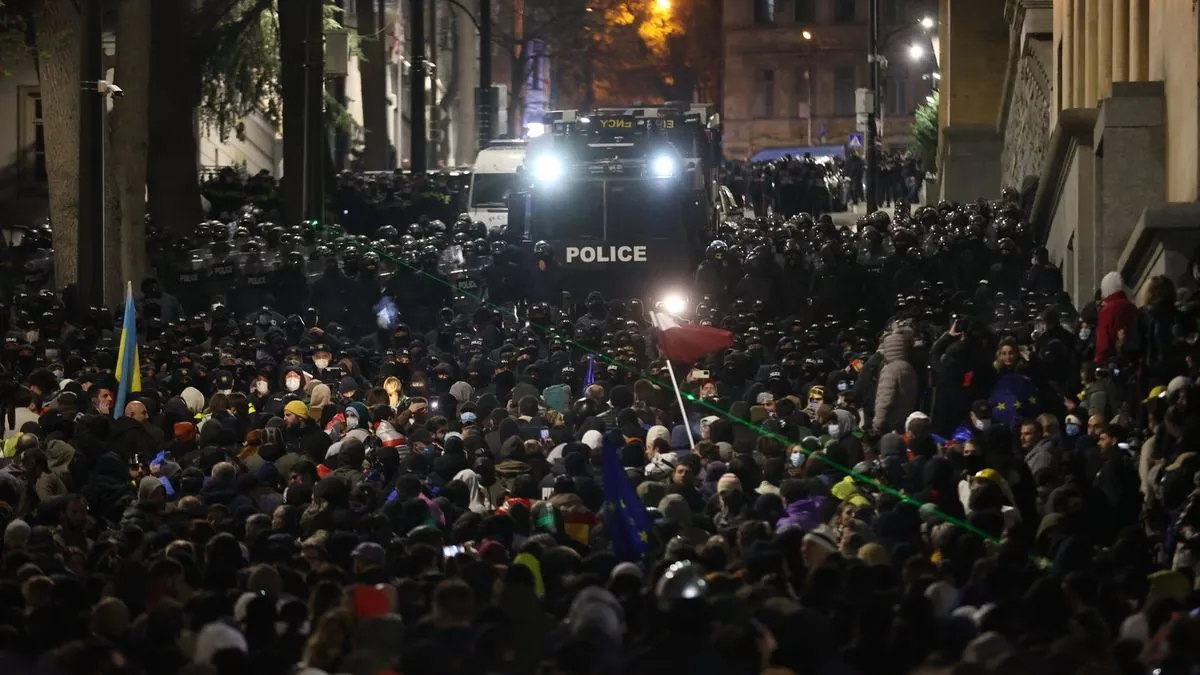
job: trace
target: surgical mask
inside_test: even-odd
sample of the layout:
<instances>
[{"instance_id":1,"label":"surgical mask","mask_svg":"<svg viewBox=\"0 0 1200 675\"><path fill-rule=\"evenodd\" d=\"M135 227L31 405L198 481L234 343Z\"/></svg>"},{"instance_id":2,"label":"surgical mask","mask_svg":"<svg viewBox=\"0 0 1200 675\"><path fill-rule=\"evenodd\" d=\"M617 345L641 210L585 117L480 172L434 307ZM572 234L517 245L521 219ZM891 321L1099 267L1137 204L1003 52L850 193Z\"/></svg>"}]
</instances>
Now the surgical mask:
<instances>
[{"instance_id":1,"label":"surgical mask","mask_svg":"<svg viewBox=\"0 0 1200 675\"><path fill-rule=\"evenodd\" d=\"M289 391L295 391L299 389L301 382L299 378L287 378L285 381L287 387Z\"/></svg>"},{"instance_id":2,"label":"surgical mask","mask_svg":"<svg viewBox=\"0 0 1200 675\"><path fill-rule=\"evenodd\" d=\"M266 381L260 380L254 383L254 390L260 395L266 395L269 391L269 385Z\"/></svg>"},{"instance_id":3,"label":"surgical mask","mask_svg":"<svg viewBox=\"0 0 1200 675\"><path fill-rule=\"evenodd\" d=\"M30 343L34 343L38 341L39 337L39 332L35 330L30 331L26 331L25 334L26 341Z\"/></svg>"},{"instance_id":4,"label":"surgical mask","mask_svg":"<svg viewBox=\"0 0 1200 675\"><path fill-rule=\"evenodd\" d=\"M806 455L802 452L793 452L790 457L790 462L793 467L801 467L805 462Z\"/></svg>"},{"instance_id":5,"label":"surgical mask","mask_svg":"<svg viewBox=\"0 0 1200 675\"><path fill-rule=\"evenodd\" d=\"M64 375L64 371L62 370L53 370L52 372L56 379L61 380L63 379Z\"/></svg>"},{"instance_id":6,"label":"surgical mask","mask_svg":"<svg viewBox=\"0 0 1200 675\"><path fill-rule=\"evenodd\" d=\"M59 350L55 349L46 349L45 352L45 358L50 360L57 359L59 355Z\"/></svg>"},{"instance_id":7,"label":"surgical mask","mask_svg":"<svg viewBox=\"0 0 1200 675\"><path fill-rule=\"evenodd\" d=\"M319 369L324 369L328 367L330 360L328 359L314 359L313 364Z\"/></svg>"},{"instance_id":8,"label":"surgical mask","mask_svg":"<svg viewBox=\"0 0 1200 675\"><path fill-rule=\"evenodd\" d=\"M984 431L988 429L991 424L991 420L985 419L975 419L974 424L975 428L980 431Z\"/></svg>"},{"instance_id":9,"label":"surgical mask","mask_svg":"<svg viewBox=\"0 0 1200 675\"><path fill-rule=\"evenodd\" d=\"M837 384L837 392L845 392L849 390L849 383L846 381L839 381Z\"/></svg>"},{"instance_id":10,"label":"surgical mask","mask_svg":"<svg viewBox=\"0 0 1200 675\"><path fill-rule=\"evenodd\" d=\"M1078 436L1080 432L1080 426L1076 424L1066 424L1065 429L1066 435L1073 438Z\"/></svg>"},{"instance_id":11,"label":"surgical mask","mask_svg":"<svg viewBox=\"0 0 1200 675\"><path fill-rule=\"evenodd\" d=\"M359 418L356 416L347 416L345 419L347 429L357 429L359 422Z\"/></svg>"},{"instance_id":12,"label":"surgical mask","mask_svg":"<svg viewBox=\"0 0 1200 675\"><path fill-rule=\"evenodd\" d=\"M1092 332L1090 328L1081 328L1078 333L1079 338L1084 341L1088 340L1091 336Z\"/></svg>"},{"instance_id":13,"label":"surgical mask","mask_svg":"<svg viewBox=\"0 0 1200 675\"><path fill-rule=\"evenodd\" d=\"M835 423L827 424L827 432L829 436L836 437L840 435L840 429L839 425Z\"/></svg>"}]
</instances>

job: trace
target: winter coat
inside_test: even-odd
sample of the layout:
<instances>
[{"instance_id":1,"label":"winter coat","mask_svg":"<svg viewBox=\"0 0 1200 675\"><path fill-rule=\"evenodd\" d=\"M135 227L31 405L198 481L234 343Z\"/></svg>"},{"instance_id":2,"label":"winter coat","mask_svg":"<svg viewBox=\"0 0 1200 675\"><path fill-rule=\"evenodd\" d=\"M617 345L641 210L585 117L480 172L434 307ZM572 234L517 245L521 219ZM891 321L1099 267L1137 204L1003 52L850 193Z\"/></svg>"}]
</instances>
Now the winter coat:
<instances>
[{"instance_id":1,"label":"winter coat","mask_svg":"<svg viewBox=\"0 0 1200 675\"><path fill-rule=\"evenodd\" d=\"M1024 459L1031 472L1035 477L1041 471L1047 469L1056 470L1059 458L1059 450L1051 438L1041 438L1025 455Z\"/></svg>"},{"instance_id":2,"label":"winter coat","mask_svg":"<svg viewBox=\"0 0 1200 675\"><path fill-rule=\"evenodd\" d=\"M1120 275L1116 272L1110 272L1102 279L1101 286L1103 306L1099 314L1096 332L1096 346L1093 360L1098 365L1107 364L1119 356L1117 341L1118 332L1123 329L1128 330L1134 326L1138 316L1138 310L1125 293Z\"/></svg>"},{"instance_id":3,"label":"winter coat","mask_svg":"<svg viewBox=\"0 0 1200 675\"><path fill-rule=\"evenodd\" d=\"M919 382L916 371L908 360L913 341L912 333L905 331L895 331L884 338L881 348L885 363L879 374L879 381L875 397L875 412L873 420L873 428L879 433L902 429L906 419L917 408Z\"/></svg>"},{"instance_id":4,"label":"winter coat","mask_svg":"<svg viewBox=\"0 0 1200 675\"><path fill-rule=\"evenodd\" d=\"M786 526L795 526L806 532L811 530L822 524L822 514L827 498L822 496L817 496L796 500L786 505L786 515L776 523L776 531Z\"/></svg>"}]
</instances>

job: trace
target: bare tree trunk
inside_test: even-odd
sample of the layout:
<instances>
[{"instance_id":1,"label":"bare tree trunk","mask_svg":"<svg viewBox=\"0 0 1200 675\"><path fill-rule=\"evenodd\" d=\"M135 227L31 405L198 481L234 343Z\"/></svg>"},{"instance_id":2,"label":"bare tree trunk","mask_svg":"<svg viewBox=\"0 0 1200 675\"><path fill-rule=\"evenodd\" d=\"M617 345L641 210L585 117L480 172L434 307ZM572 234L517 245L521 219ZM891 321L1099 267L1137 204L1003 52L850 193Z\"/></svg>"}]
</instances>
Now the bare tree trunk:
<instances>
[{"instance_id":1,"label":"bare tree trunk","mask_svg":"<svg viewBox=\"0 0 1200 675\"><path fill-rule=\"evenodd\" d=\"M116 297L120 297L126 280L138 285L146 273L145 225L147 168L148 164L151 43L151 0L121 0L117 16L117 58L114 79L125 91L124 97L115 102L111 120L112 139L109 163L115 170L117 200L120 206L119 237L119 254L120 270Z\"/></svg>"},{"instance_id":2,"label":"bare tree trunk","mask_svg":"<svg viewBox=\"0 0 1200 675\"><path fill-rule=\"evenodd\" d=\"M49 185L49 206L52 225L56 287L61 288L78 280L78 158L79 154L78 133L80 88L79 72L81 31L79 11L72 0L44 0L35 11L34 16L38 57L38 71L46 147L47 176Z\"/></svg>"},{"instance_id":3,"label":"bare tree trunk","mask_svg":"<svg viewBox=\"0 0 1200 675\"><path fill-rule=\"evenodd\" d=\"M387 97L387 61L385 45L386 37L379 24L374 0L355 0L362 57L359 61L362 97L364 137L363 161L364 169L370 171L389 169L388 108Z\"/></svg>"},{"instance_id":4,"label":"bare tree trunk","mask_svg":"<svg viewBox=\"0 0 1200 675\"><path fill-rule=\"evenodd\" d=\"M194 114L200 100L200 76L188 55L188 3L174 2L152 2L151 14L150 58L149 65L150 90L154 92L148 103L148 167L149 209L156 223L174 236L189 236L202 217L199 191L198 150Z\"/></svg>"}]
</instances>

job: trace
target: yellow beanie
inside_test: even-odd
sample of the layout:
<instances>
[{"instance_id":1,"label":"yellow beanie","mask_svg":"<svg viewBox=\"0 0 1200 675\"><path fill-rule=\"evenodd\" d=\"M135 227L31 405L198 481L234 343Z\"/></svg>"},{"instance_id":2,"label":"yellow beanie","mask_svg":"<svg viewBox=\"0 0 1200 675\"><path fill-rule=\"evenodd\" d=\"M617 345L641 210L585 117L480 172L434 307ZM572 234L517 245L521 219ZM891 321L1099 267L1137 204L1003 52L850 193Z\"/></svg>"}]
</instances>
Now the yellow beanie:
<instances>
[{"instance_id":1,"label":"yellow beanie","mask_svg":"<svg viewBox=\"0 0 1200 675\"><path fill-rule=\"evenodd\" d=\"M285 413L290 413L305 420L309 418L309 414L308 407L303 402L294 400L286 404L284 408Z\"/></svg>"}]
</instances>

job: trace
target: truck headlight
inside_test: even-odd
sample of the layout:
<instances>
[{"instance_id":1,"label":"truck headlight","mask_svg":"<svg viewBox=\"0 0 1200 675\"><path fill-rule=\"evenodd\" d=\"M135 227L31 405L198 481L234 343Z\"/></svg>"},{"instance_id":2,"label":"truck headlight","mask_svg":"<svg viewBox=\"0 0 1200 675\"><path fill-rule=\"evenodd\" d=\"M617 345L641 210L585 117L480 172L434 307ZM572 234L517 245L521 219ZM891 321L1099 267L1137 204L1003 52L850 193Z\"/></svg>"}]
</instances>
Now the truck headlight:
<instances>
[{"instance_id":1,"label":"truck headlight","mask_svg":"<svg viewBox=\"0 0 1200 675\"><path fill-rule=\"evenodd\" d=\"M688 307L687 297L683 294L678 292L666 292L661 298L660 303L662 310L673 316L677 316L682 314L687 311Z\"/></svg>"},{"instance_id":2,"label":"truck headlight","mask_svg":"<svg viewBox=\"0 0 1200 675\"><path fill-rule=\"evenodd\" d=\"M534 165L534 177L539 182L552 182L561 178L565 172L565 165L560 157L553 155L542 155L535 160Z\"/></svg>"},{"instance_id":3,"label":"truck headlight","mask_svg":"<svg viewBox=\"0 0 1200 675\"><path fill-rule=\"evenodd\" d=\"M678 164L674 158L666 154L661 154L651 158L650 169L652 176L659 178L666 178L674 176L678 169Z\"/></svg>"}]
</instances>

